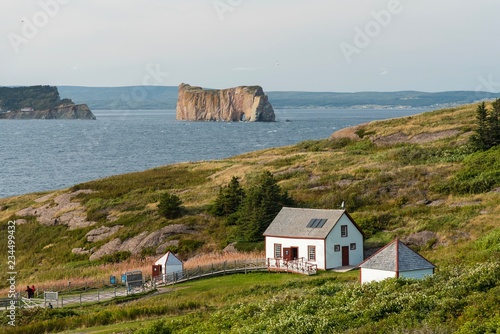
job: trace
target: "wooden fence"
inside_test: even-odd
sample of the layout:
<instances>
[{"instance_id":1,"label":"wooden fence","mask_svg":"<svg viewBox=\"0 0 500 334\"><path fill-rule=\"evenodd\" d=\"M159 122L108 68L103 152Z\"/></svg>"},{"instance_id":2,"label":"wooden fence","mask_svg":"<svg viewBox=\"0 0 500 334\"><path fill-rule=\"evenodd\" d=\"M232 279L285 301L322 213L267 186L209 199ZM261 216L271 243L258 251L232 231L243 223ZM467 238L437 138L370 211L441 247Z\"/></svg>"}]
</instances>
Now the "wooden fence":
<instances>
[{"instance_id":1,"label":"wooden fence","mask_svg":"<svg viewBox=\"0 0 500 334\"><path fill-rule=\"evenodd\" d=\"M91 289L89 284L71 289L71 284L57 291L57 297L53 299L46 296L51 296L49 292L45 293L45 298L40 298L40 294L35 298L29 299L19 296L17 300L18 307L24 307L28 308L37 307L49 307L49 303L54 307L80 306L87 303L97 303L108 300L137 293L145 292L156 289L157 286L165 286L196 279L215 276L238 273L245 273L259 271L282 271L291 272L309 275L316 274L317 270L317 266L307 262L303 258L292 261L286 261L282 259L263 258L257 259L226 261L209 265L167 274L153 278L149 281L147 281L140 287L134 289L107 285L105 281L99 281L103 283L99 289ZM0 299L0 307L8 304L8 300ZM86 292L78 293L79 288Z\"/></svg>"},{"instance_id":2,"label":"wooden fence","mask_svg":"<svg viewBox=\"0 0 500 334\"><path fill-rule=\"evenodd\" d=\"M268 269L265 258L259 259L240 260L230 261L226 261L205 266L199 266L196 268L170 273L155 277L152 281L154 285L158 286L161 285L168 285L206 277L230 274L239 273L244 273L258 271L267 271Z\"/></svg>"}]
</instances>

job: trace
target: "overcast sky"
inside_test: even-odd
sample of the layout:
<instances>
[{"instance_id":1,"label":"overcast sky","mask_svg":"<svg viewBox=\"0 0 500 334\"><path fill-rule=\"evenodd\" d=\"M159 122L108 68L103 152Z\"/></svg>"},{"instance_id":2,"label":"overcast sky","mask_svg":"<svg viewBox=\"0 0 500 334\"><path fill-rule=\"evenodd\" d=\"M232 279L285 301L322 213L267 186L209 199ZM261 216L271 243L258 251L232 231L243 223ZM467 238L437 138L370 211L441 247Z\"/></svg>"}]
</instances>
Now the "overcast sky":
<instances>
[{"instance_id":1,"label":"overcast sky","mask_svg":"<svg viewBox=\"0 0 500 334\"><path fill-rule=\"evenodd\" d=\"M288 90L317 91L382 91L415 90L427 91L470 90L500 91L500 44L498 39L500 28L500 1L494 0L288 0L1 0L0 5L0 86L40 84L94 86L121 86L146 84L176 86L182 82L205 87L224 88L240 85L262 85L265 91Z\"/></svg>"}]
</instances>

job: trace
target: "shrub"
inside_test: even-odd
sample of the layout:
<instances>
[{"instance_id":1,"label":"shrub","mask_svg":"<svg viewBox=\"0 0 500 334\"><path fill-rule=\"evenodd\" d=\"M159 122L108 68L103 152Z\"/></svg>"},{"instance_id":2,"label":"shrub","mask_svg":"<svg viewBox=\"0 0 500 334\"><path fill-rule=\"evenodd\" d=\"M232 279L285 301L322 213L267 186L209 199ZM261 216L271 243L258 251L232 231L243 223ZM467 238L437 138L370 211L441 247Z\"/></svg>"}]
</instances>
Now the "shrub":
<instances>
[{"instance_id":1,"label":"shrub","mask_svg":"<svg viewBox=\"0 0 500 334\"><path fill-rule=\"evenodd\" d=\"M171 194L167 192L160 197L160 201L158 205L158 210L161 215L167 218L172 219L180 217L182 213L182 202L179 197L174 194Z\"/></svg>"}]
</instances>

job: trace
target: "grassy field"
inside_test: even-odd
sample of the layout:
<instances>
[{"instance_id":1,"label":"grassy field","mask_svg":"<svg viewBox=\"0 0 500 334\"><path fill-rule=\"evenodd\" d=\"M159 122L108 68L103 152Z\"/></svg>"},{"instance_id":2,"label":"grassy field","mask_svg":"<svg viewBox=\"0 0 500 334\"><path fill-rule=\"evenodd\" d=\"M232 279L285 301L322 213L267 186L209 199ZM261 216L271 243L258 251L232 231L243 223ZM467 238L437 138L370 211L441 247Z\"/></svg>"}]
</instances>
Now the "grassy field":
<instances>
[{"instance_id":1,"label":"grassy field","mask_svg":"<svg viewBox=\"0 0 500 334\"><path fill-rule=\"evenodd\" d=\"M248 187L263 170L270 171L283 189L287 190L300 207L337 209L343 201L349 212L366 234L365 249L380 247L395 237L406 238L423 231L432 232L434 237L412 247L442 269L446 277L465 275L480 263L485 268L479 275L493 278L485 290L465 287L471 292L458 296L466 301L442 316L449 332L473 326L470 305L481 307L478 299L484 297L487 317L477 323L476 327L495 322L498 314L493 312L499 301L490 295L498 290L497 269L487 269L492 259L498 260L500 205L500 149L494 148L484 152L474 152L467 143L475 124L475 105L436 111L408 117L368 123L353 129L362 139L341 138L302 142L296 145L254 152L222 160L175 164L136 173L120 175L81 184L55 193L60 194L81 190L93 191L78 195L76 200L84 206L88 220L97 221L96 225L78 229L56 226L40 225L34 216L18 216L16 212L29 206L38 207L43 205L34 200L48 194L42 193L0 199L1 239L7 239L6 221L25 218L26 224L16 226L16 266L19 286L35 283L45 285L109 280L109 275L118 275L127 270L140 268L148 272L152 261L156 257L154 248L139 250L134 254L123 254L123 258L107 257L91 262L86 255L72 255L72 248L97 249L116 237L125 242L145 231L152 232L170 225L188 226L195 233L170 235L167 240L176 242L175 249L183 260L201 263L223 258L222 248L235 241L231 226L222 218L211 215L209 209L221 186L227 185L233 176L238 177L243 187ZM68 324L70 316L61 316L59 321L68 328L89 327L114 324L118 326L139 319L153 320L160 317L177 320L167 325L178 331L204 332L201 324L225 323L220 317L234 320L230 313L241 312L258 325L272 319L280 323L286 323L282 312L296 312L291 307L301 308L295 301L303 298L287 279L298 280L314 294L307 282L327 280L354 282L355 276L335 276L329 272L314 278L307 278L290 275L236 276L185 285L173 293L163 294L138 301L118 305L106 304L109 313L97 308L74 310L74 324ZM353 327L362 332L384 332L383 328L400 328L404 325L423 331L437 330L437 317L420 319L418 323L400 323L387 312L376 318L366 314L350 315L346 319L365 319ZM185 212L181 218L167 219L159 215L156 208L160 195L166 191L175 194L183 201ZM85 234L96 227L123 225L116 234L98 242L88 241ZM434 284L442 284L447 280L438 277L426 291L440 297L428 306L434 310L443 306L445 295L441 295ZM291 297L270 305L264 304L273 288ZM317 324L331 316L313 311L307 318ZM276 316L257 317L260 308L276 309ZM240 323L241 331L262 330L250 323ZM397 309L396 315L410 316L414 310ZM337 301L326 299L326 307L337 307ZM0 243L0 253L7 253L7 243ZM453 266L465 268L463 273L455 273ZM238 256L262 257L261 252ZM411 283L407 289L425 289ZM211 258L202 259L201 254L216 254ZM390 289L397 290L397 283L388 283ZM238 331L232 328L219 328L223 332ZM296 323L289 323L289 330L295 330ZM255 296L249 299L249 291L256 291ZM7 288L6 282L0 282L0 288ZM205 327L210 333L218 327ZM375 327L365 327L372 322Z\"/></svg>"}]
</instances>

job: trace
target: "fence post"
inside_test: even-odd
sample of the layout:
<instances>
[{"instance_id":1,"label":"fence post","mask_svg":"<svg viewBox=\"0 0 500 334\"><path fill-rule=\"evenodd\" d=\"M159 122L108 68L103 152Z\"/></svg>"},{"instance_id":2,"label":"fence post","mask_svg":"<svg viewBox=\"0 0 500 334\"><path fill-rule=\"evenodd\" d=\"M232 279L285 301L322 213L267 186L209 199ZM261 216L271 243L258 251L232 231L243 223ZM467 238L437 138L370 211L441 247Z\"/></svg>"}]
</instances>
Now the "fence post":
<instances>
[{"instance_id":1,"label":"fence post","mask_svg":"<svg viewBox=\"0 0 500 334\"><path fill-rule=\"evenodd\" d=\"M79 294L80 304L81 307L82 305L82 294Z\"/></svg>"},{"instance_id":2,"label":"fence post","mask_svg":"<svg viewBox=\"0 0 500 334\"><path fill-rule=\"evenodd\" d=\"M63 300L64 298L62 295L61 298L61 307L62 309L64 307L63 302L64 304Z\"/></svg>"},{"instance_id":3,"label":"fence post","mask_svg":"<svg viewBox=\"0 0 500 334\"><path fill-rule=\"evenodd\" d=\"M100 300L99 289L98 291L97 289L97 301L99 304Z\"/></svg>"}]
</instances>

